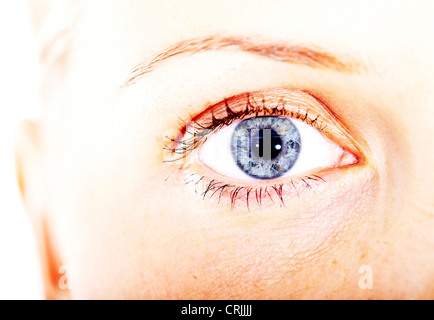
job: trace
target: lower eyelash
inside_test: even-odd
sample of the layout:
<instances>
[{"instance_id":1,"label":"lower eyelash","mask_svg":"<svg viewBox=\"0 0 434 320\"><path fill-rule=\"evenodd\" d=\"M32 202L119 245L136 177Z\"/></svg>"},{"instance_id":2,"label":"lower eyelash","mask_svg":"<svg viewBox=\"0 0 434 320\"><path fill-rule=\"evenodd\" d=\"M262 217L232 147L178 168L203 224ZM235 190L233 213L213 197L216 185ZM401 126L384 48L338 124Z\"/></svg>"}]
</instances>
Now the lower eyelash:
<instances>
[{"instance_id":1,"label":"lower eyelash","mask_svg":"<svg viewBox=\"0 0 434 320\"><path fill-rule=\"evenodd\" d=\"M219 205L222 200L227 195L230 201L231 208L234 209L237 202L244 201L249 211L251 207L252 201L256 201L256 205L261 207L264 201L268 199L275 204L275 197L279 203L281 207L285 207L285 195L288 193L294 193L298 196L303 189L313 189L315 184L327 182L323 178L318 175L305 176L293 179L288 182L276 184L268 186L251 187L241 186L237 186L229 184L213 179L207 182L205 180L205 176L201 176L196 174L192 174L184 181L187 185L191 184L195 186L195 193L202 197L203 200L207 199L210 200L216 198ZM198 191L199 185L202 185L202 190Z\"/></svg>"}]
</instances>

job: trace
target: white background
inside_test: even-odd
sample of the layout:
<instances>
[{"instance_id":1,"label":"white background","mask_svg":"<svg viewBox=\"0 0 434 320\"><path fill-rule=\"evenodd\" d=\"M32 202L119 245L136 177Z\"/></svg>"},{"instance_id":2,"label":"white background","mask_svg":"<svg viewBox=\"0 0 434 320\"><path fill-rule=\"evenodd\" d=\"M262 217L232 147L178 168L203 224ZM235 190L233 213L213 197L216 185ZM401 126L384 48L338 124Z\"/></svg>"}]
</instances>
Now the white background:
<instances>
[{"instance_id":1,"label":"white background","mask_svg":"<svg viewBox=\"0 0 434 320\"><path fill-rule=\"evenodd\" d=\"M27 2L23 0L0 0L0 299L39 299L43 298L39 264L33 232L28 218L21 201L15 177L15 173L13 153L13 133L17 123L20 119L27 118L33 119L38 115L39 107L36 82L38 77L34 40L27 8Z\"/></svg>"}]
</instances>

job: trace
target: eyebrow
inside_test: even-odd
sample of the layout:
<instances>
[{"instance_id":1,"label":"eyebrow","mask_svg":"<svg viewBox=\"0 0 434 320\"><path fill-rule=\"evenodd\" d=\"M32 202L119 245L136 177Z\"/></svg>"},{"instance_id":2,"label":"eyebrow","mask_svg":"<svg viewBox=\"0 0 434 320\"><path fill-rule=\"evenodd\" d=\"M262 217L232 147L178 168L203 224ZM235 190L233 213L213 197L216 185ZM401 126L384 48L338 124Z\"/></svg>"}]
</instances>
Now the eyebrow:
<instances>
[{"instance_id":1,"label":"eyebrow","mask_svg":"<svg viewBox=\"0 0 434 320\"><path fill-rule=\"evenodd\" d=\"M355 58L348 56L338 58L337 56L313 46L291 45L276 43L261 43L246 37L226 37L212 36L203 38L196 38L179 42L171 46L153 57L150 61L146 61L139 64L132 70L130 77L122 87L127 87L134 84L145 75L153 71L156 66L164 61L176 56L183 54L195 54L200 52L217 50L232 47L242 51L269 58L276 61L302 65L316 69L327 69L344 73L355 73L365 68L363 63Z\"/></svg>"}]
</instances>

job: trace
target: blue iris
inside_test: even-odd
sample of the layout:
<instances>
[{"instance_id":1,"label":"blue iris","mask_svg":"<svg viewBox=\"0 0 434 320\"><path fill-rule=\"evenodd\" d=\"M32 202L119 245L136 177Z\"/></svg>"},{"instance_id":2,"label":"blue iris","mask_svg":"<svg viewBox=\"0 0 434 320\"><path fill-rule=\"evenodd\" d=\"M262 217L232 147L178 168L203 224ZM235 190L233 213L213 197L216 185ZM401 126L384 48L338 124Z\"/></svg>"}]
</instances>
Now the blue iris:
<instances>
[{"instance_id":1,"label":"blue iris","mask_svg":"<svg viewBox=\"0 0 434 320\"><path fill-rule=\"evenodd\" d=\"M290 170L295 164L299 156L301 148L301 138L298 130L292 121L288 118L272 116L274 117L257 117L248 119L239 123L234 132L231 143L231 150L239 168L249 176L259 179L273 179L281 176Z\"/></svg>"}]
</instances>

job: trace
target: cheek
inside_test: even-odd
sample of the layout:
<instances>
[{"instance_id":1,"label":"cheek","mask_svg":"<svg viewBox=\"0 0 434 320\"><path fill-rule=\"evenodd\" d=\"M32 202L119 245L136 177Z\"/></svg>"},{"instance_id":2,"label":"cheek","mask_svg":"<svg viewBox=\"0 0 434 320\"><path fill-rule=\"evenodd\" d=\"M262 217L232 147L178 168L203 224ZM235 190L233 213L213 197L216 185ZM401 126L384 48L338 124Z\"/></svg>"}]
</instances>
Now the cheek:
<instances>
[{"instance_id":1,"label":"cheek","mask_svg":"<svg viewBox=\"0 0 434 320\"><path fill-rule=\"evenodd\" d=\"M161 154L161 137L154 133L157 129L141 124L146 120L137 113L126 109L114 111L107 105L107 112L88 106L87 111L79 110L69 111L68 122L60 130L66 133L62 137L62 144L59 151L58 134L50 134L47 149L54 153L49 155L49 209L53 217L53 227L64 264L70 267L73 284L73 293L79 297L118 297L127 293L132 295L152 287L152 282L142 281L150 273L149 257L153 255L154 242L161 238L154 237L153 228L164 229L158 222L165 199L161 183L167 176L158 169L162 163L157 155Z\"/></svg>"},{"instance_id":2,"label":"cheek","mask_svg":"<svg viewBox=\"0 0 434 320\"><path fill-rule=\"evenodd\" d=\"M213 206L187 191L186 186L164 182L169 174L161 162L161 144L163 137L157 127L147 127L137 122L137 115L124 113L105 117L96 123L90 120L81 121L79 134L66 138L63 160L53 179L60 188L52 190L53 210L62 213L55 215L64 262L72 269L73 293L77 298L233 298L287 297L289 287L300 290L304 284L297 275L308 271L320 257L353 230L355 224L367 214L374 201L376 178L372 172L362 171L347 179L348 174L329 178L337 181L332 188L319 190L309 198L302 197L282 210L277 207L250 215L237 216L220 207Z\"/></svg>"},{"instance_id":3,"label":"cheek","mask_svg":"<svg viewBox=\"0 0 434 320\"><path fill-rule=\"evenodd\" d=\"M165 222L166 232L159 254L160 275L164 275L161 279L167 286L168 297L194 299L243 298L252 299L301 297L296 293L304 289L307 283L324 283L327 277L333 278L334 272L319 273L317 279L312 278L313 270L318 269L318 262L325 270L331 261L323 256L332 249L339 251L340 243L349 237L367 216L372 217L376 191L375 186L376 178L373 174L366 180L353 181L349 184L342 182L337 189L329 192L326 197L281 209L265 210L252 215L234 216L226 212L214 212L209 216L205 210L196 209L193 202L177 209L176 219ZM330 289L339 285L331 281Z\"/></svg>"}]
</instances>

